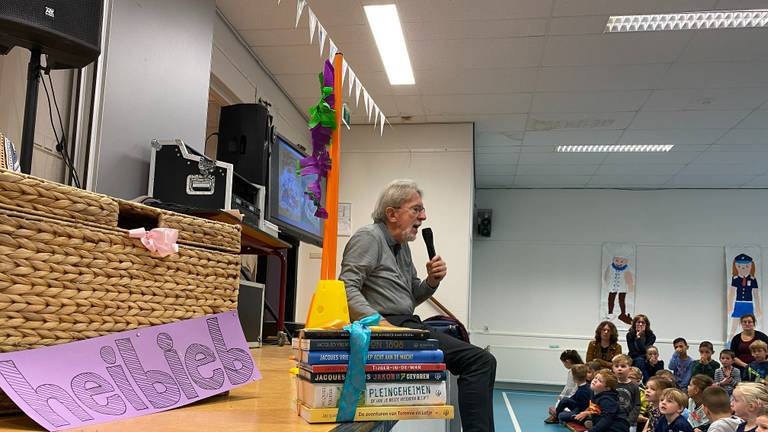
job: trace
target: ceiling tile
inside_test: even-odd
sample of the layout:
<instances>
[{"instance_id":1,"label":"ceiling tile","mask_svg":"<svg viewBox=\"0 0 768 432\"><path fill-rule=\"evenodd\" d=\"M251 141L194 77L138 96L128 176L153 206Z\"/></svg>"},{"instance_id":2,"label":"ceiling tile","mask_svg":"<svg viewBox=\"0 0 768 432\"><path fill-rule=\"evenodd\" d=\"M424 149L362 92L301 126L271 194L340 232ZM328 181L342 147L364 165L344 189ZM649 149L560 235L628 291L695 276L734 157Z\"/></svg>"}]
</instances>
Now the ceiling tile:
<instances>
[{"instance_id":1,"label":"ceiling tile","mask_svg":"<svg viewBox=\"0 0 768 432\"><path fill-rule=\"evenodd\" d=\"M768 188L768 175L762 175L756 177L746 184L746 186L753 187L755 187Z\"/></svg>"},{"instance_id":2,"label":"ceiling tile","mask_svg":"<svg viewBox=\"0 0 768 432\"><path fill-rule=\"evenodd\" d=\"M660 84L660 88L680 89L691 88L724 88L747 87L768 87L768 82L765 78L768 74L768 62L713 62L711 63L676 63L672 64L666 76Z\"/></svg>"},{"instance_id":3,"label":"ceiling tile","mask_svg":"<svg viewBox=\"0 0 768 432\"><path fill-rule=\"evenodd\" d=\"M684 175L686 176L679 175L671 178L665 185L667 187L687 187L716 188L722 188L739 187L751 181L755 176L743 175Z\"/></svg>"},{"instance_id":4,"label":"ceiling tile","mask_svg":"<svg viewBox=\"0 0 768 432\"><path fill-rule=\"evenodd\" d=\"M521 146L492 146L478 145L476 140L474 151L475 154L492 153L521 153Z\"/></svg>"},{"instance_id":5,"label":"ceiling tile","mask_svg":"<svg viewBox=\"0 0 768 432\"><path fill-rule=\"evenodd\" d=\"M519 147L523 140L514 139L507 135L499 133L482 132L477 134L475 141L476 148L486 147L501 148L499 147L510 148L514 146L518 147L517 151L519 151Z\"/></svg>"},{"instance_id":6,"label":"ceiling tile","mask_svg":"<svg viewBox=\"0 0 768 432\"><path fill-rule=\"evenodd\" d=\"M768 164L757 162L732 164L700 163L696 160L679 171L677 175L726 175L730 174L745 175L757 175L765 173L768 169Z\"/></svg>"},{"instance_id":7,"label":"ceiling tile","mask_svg":"<svg viewBox=\"0 0 768 432\"><path fill-rule=\"evenodd\" d=\"M658 144L693 145L705 145L713 143L727 132L727 129L668 129L664 130L626 130L618 143L625 145Z\"/></svg>"},{"instance_id":8,"label":"ceiling tile","mask_svg":"<svg viewBox=\"0 0 768 432\"><path fill-rule=\"evenodd\" d=\"M424 107L421 100L421 97L419 96L397 95L399 96L393 96L394 101L398 111L399 111L400 115L424 115Z\"/></svg>"},{"instance_id":9,"label":"ceiling tile","mask_svg":"<svg viewBox=\"0 0 768 432\"><path fill-rule=\"evenodd\" d=\"M545 153L529 152L521 152L518 165L531 164L553 164L558 165L569 164L596 165L600 164L605 158L605 154L593 153L559 153L549 152Z\"/></svg>"},{"instance_id":10,"label":"ceiling tile","mask_svg":"<svg viewBox=\"0 0 768 432\"><path fill-rule=\"evenodd\" d=\"M685 166L682 164L608 164L603 163L595 173L596 176L670 176L676 173Z\"/></svg>"},{"instance_id":11,"label":"ceiling tile","mask_svg":"<svg viewBox=\"0 0 768 432\"><path fill-rule=\"evenodd\" d=\"M634 117L635 113L631 112L593 113L530 113L525 129L529 131L544 130L578 130L582 129L597 130L612 130L625 129L631 122Z\"/></svg>"},{"instance_id":12,"label":"ceiling tile","mask_svg":"<svg viewBox=\"0 0 768 432\"><path fill-rule=\"evenodd\" d=\"M768 151L768 129L733 129L717 141L717 144L735 144L758 145L766 145L766 151ZM763 127L768 127L768 124L764 124Z\"/></svg>"},{"instance_id":13,"label":"ceiling tile","mask_svg":"<svg viewBox=\"0 0 768 432\"><path fill-rule=\"evenodd\" d=\"M587 2L583 0L556 0L553 16L605 15L618 15L645 14L705 10L714 7L716 0L646 0L639 2L635 0L591 0Z\"/></svg>"},{"instance_id":14,"label":"ceiling tile","mask_svg":"<svg viewBox=\"0 0 768 432\"><path fill-rule=\"evenodd\" d=\"M543 66L572 65L610 65L656 63L671 63L677 59L692 36L687 32L652 32L648 33L624 33L589 35L551 36L547 40L542 61Z\"/></svg>"},{"instance_id":15,"label":"ceiling tile","mask_svg":"<svg viewBox=\"0 0 768 432\"><path fill-rule=\"evenodd\" d=\"M670 179L670 175L595 175L589 181L588 186L613 187L656 187L663 184Z\"/></svg>"},{"instance_id":16,"label":"ceiling tile","mask_svg":"<svg viewBox=\"0 0 768 432\"><path fill-rule=\"evenodd\" d=\"M757 108L768 100L768 87L761 88L745 88L711 89L660 90L654 91L650 98L643 106L643 111L692 110L753 110Z\"/></svg>"},{"instance_id":17,"label":"ceiling tile","mask_svg":"<svg viewBox=\"0 0 768 432\"><path fill-rule=\"evenodd\" d=\"M768 151L768 147L763 144L753 144L749 145L735 144L730 144L722 145L716 144L708 147L707 151L718 152L763 152Z\"/></svg>"},{"instance_id":18,"label":"ceiling tile","mask_svg":"<svg viewBox=\"0 0 768 432\"><path fill-rule=\"evenodd\" d=\"M508 164L516 164L519 157L519 153L511 153L508 152L504 153L481 153L475 154L475 161L476 165Z\"/></svg>"},{"instance_id":19,"label":"ceiling tile","mask_svg":"<svg viewBox=\"0 0 768 432\"><path fill-rule=\"evenodd\" d=\"M650 91L630 91L626 92L593 92L571 93L538 93L534 95L532 108L532 112L585 112L636 111L640 108L649 95Z\"/></svg>"},{"instance_id":20,"label":"ceiling tile","mask_svg":"<svg viewBox=\"0 0 768 432\"><path fill-rule=\"evenodd\" d=\"M330 27L338 25L367 25L367 21L364 11L359 0L333 0L333 7L321 7L313 8L313 11L316 15L319 21L326 27ZM282 7L292 10L294 16L290 24L293 25L295 18L295 2L287 2L288 4ZM311 7L313 5L317 6L317 2L309 2ZM304 29L308 28L308 24L304 24ZM266 2L261 1L255 3L262 4ZM304 11L303 16L308 14Z\"/></svg>"},{"instance_id":21,"label":"ceiling tile","mask_svg":"<svg viewBox=\"0 0 768 432\"><path fill-rule=\"evenodd\" d=\"M557 165L543 164L525 164L523 165L519 165L515 174L520 175L593 175L597 169L598 165L574 165L568 164Z\"/></svg>"},{"instance_id":22,"label":"ceiling tile","mask_svg":"<svg viewBox=\"0 0 768 432\"><path fill-rule=\"evenodd\" d=\"M488 68L466 69L451 67L432 70L414 71L421 94L426 95L455 94L490 94L526 92L530 92L535 85L537 68Z\"/></svg>"},{"instance_id":23,"label":"ceiling tile","mask_svg":"<svg viewBox=\"0 0 768 432\"><path fill-rule=\"evenodd\" d=\"M309 35L307 31L300 31L300 29L288 28L286 29L242 30L238 31L249 46L276 46L299 45L309 45Z\"/></svg>"},{"instance_id":24,"label":"ceiling tile","mask_svg":"<svg viewBox=\"0 0 768 432\"><path fill-rule=\"evenodd\" d=\"M546 35L547 19L539 18L540 19L509 20L491 19L493 20L449 21L409 22L403 23L403 31L408 41L469 39L504 38L538 36Z\"/></svg>"},{"instance_id":25,"label":"ceiling tile","mask_svg":"<svg viewBox=\"0 0 768 432\"><path fill-rule=\"evenodd\" d=\"M260 30L269 29L292 28L295 21L295 17L296 9L288 7L279 7L276 2L255 2L251 0L216 0L216 6L236 29L241 30L256 29ZM307 18L302 18L306 22Z\"/></svg>"},{"instance_id":26,"label":"ceiling tile","mask_svg":"<svg viewBox=\"0 0 768 432\"><path fill-rule=\"evenodd\" d=\"M728 31L696 31L692 40L678 60L684 62L740 61L768 60L768 46L764 29L749 28L751 29L728 29Z\"/></svg>"},{"instance_id":27,"label":"ceiling tile","mask_svg":"<svg viewBox=\"0 0 768 432\"><path fill-rule=\"evenodd\" d=\"M739 123L737 127L740 129L758 129L765 128L768 124L768 111L755 111Z\"/></svg>"},{"instance_id":28,"label":"ceiling tile","mask_svg":"<svg viewBox=\"0 0 768 432\"><path fill-rule=\"evenodd\" d=\"M621 90L652 89L657 87L658 83L662 81L670 65L662 64L648 64L646 65L616 65L594 66L569 66L543 67L539 73L536 89L540 91L569 91L582 92L600 90Z\"/></svg>"},{"instance_id":29,"label":"ceiling tile","mask_svg":"<svg viewBox=\"0 0 768 432\"><path fill-rule=\"evenodd\" d=\"M640 166L648 164L652 165L669 164L676 164L680 165L688 163L700 156L703 152L679 152L671 151L662 153L611 153L607 155L603 163L608 165L617 164L634 164Z\"/></svg>"},{"instance_id":30,"label":"ceiling tile","mask_svg":"<svg viewBox=\"0 0 768 432\"><path fill-rule=\"evenodd\" d=\"M768 151L758 152L718 152L709 150L703 153L696 160L697 163L737 164L749 164L761 162L768 164Z\"/></svg>"},{"instance_id":31,"label":"ceiling tile","mask_svg":"<svg viewBox=\"0 0 768 432\"><path fill-rule=\"evenodd\" d=\"M514 185L514 176L510 175L480 175L478 172L476 179L478 188L508 187Z\"/></svg>"},{"instance_id":32,"label":"ceiling tile","mask_svg":"<svg viewBox=\"0 0 768 432\"><path fill-rule=\"evenodd\" d=\"M544 43L544 37L530 37L528 38L493 39L442 40L430 41L411 41L408 46L413 67L417 70L427 69L450 68L465 66L481 65L486 68L523 67L538 66L540 54ZM492 45L494 49L487 49Z\"/></svg>"},{"instance_id":33,"label":"ceiling tile","mask_svg":"<svg viewBox=\"0 0 768 432\"><path fill-rule=\"evenodd\" d=\"M447 3L443 0L399 0L397 4L401 12L401 21L416 21L420 22L441 21L480 20L549 17L552 4L552 0L511 0L497 1L453 0Z\"/></svg>"},{"instance_id":34,"label":"ceiling tile","mask_svg":"<svg viewBox=\"0 0 768 432\"><path fill-rule=\"evenodd\" d=\"M604 31L607 20L605 16L581 16L577 17L557 17L550 20L549 35L573 35L600 34Z\"/></svg>"},{"instance_id":35,"label":"ceiling tile","mask_svg":"<svg viewBox=\"0 0 768 432\"><path fill-rule=\"evenodd\" d=\"M508 114L523 113L527 112L530 104L531 94L508 94L504 95L427 95L422 97L427 115L480 114Z\"/></svg>"},{"instance_id":36,"label":"ceiling tile","mask_svg":"<svg viewBox=\"0 0 768 432\"><path fill-rule=\"evenodd\" d=\"M716 129L731 128L748 115L749 111L677 111L673 112L663 111L640 111L630 127L632 129L680 129L689 128L694 129L701 128Z\"/></svg>"},{"instance_id":37,"label":"ceiling tile","mask_svg":"<svg viewBox=\"0 0 768 432\"><path fill-rule=\"evenodd\" d=\"M476 175L491 176L491 175L500 176L511 176L515 174L516 169L516 165L512 164L495 164L491 165L477 165L475 169Z\"/></svg>"},{"instance_id":38,"label":"ceiling tile","mask_svg":"<svg viewBox=\"0 0 768 432\"><path fill-rule=\"evenodd\" d=\"M582 176L548 175L516 175L514 181L516 186L525 187L577 187L585 185L591 177L587 175Z\"/></svg>"},{"instance_id":39,"label":"ceiling tile","mask_svg":"<svg viewBox=\"0 0 768 432\"><path fill-rule=\"evenodd\" d=\"M623 131L617 130L579 131L532 131L526 132L523 142L524 146L535 145L605 145L616 144Z\"/></svg>"},{"instance_id":40,"label":"ceiling tile","mask_svg":"<svg viewBox=\"0 0 768 432\"><path fill-rule=\"evenodd\" d=\"M316 45L303 45L301 46L287 46L279 47L275 46L257 47L252 47L255 53L268 67L271 73L278 75L281 74L316 74L323 68L323 60L319 55L319 51Z\"/></svg>"}]
</instances>

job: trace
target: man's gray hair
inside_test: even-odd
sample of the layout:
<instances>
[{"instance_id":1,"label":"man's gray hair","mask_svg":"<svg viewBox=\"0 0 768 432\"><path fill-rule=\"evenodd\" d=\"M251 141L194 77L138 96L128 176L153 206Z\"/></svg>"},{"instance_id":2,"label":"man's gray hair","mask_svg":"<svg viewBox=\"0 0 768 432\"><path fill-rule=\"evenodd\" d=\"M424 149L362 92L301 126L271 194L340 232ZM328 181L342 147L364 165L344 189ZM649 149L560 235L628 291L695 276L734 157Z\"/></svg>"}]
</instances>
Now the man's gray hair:
<instances>
[{"instance_id":1,"label":"man's gray hair","mask_svg":"<svg viewBox=\"0 0 768 432\"><path fill-rule=\"evenodd\" d=\"M397 208L410 199L415 191L421 196L423 195L416 182L410 179L397 179L388 184L379 196L372 214L372 218L375 223L382 223L386 222L386 209L389 207Z\"/></svg>"}]
</instances>

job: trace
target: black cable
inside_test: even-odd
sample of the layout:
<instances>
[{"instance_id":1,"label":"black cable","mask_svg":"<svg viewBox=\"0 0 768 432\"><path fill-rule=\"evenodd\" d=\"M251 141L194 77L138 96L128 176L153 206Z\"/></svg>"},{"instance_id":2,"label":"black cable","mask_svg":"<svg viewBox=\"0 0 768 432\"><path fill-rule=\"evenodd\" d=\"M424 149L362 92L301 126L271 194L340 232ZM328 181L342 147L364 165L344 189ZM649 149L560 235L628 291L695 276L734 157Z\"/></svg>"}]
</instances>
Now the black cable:
<instances>
[{"instance_id":1,"label":"black cable","mask_svg":"<svg viewBox=\"0 0 768 432\"><path fill-rule=\"evenodd\" d=\"M81 188L81 186L77 172L69 155L67 149L65 132L57 101L53 84L49 73L49 81L51 88L51 93L53 96L54 103L52 104L50 95L44 77L40 71L38 77L43 85L48 103L49 117L54 134L57 142L56 149L62 155L62 159L66 167L69 171L73 181L76 187ZM55 124L52 110L55 105L62 134L60 139Z\"/></svg>"},{"instance_id":2,"label":"black cable","mask_svg":"<svg viewBox=\"0 0 768 432\"><path fill-rule=\"evenodd\" d=\"M75 170L73 158L69 155L68 151L68 147L66 143L66 137L64 131L63 123L55 93L55 89L49 72L48 77L49 84L51 88L51 92L59 121L60 127L62 132L61 151L63 157L68 161L69 167L71 171L71 175L76 187L81 188L79 177L76 170Z\"/></svg>"}]
</instances>

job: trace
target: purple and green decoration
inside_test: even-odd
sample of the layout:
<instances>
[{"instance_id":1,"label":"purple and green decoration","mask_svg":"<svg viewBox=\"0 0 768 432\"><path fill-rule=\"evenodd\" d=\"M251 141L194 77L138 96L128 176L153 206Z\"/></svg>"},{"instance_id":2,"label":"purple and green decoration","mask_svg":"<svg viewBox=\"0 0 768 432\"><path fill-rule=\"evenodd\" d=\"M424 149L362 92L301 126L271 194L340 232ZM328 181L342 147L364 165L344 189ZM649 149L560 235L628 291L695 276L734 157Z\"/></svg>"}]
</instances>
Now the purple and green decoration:
<instances>
[{"instance_id":1,"label":"purple and green decoration","mask_svg":"<svg viewBox=\"0 0 768 432\"><path fill-rule=\"evenodd\" d=\"M310 118L308 124L311 131L312 149L312 154L298 162L298 172L301 176L316 175L315 180L308 185L305 193L312 201L317 208L315 216L326 220L328 214L321 201L322 195L321 186L322 180L328 178L328 173L331 167L331 160L329 152L331 141L331 134L336 127L333 86L334 80L334 68L330 61L326 60L323 72L319 74L322 95L318 104L309 108Z\"/></svg>"}]
</instances>

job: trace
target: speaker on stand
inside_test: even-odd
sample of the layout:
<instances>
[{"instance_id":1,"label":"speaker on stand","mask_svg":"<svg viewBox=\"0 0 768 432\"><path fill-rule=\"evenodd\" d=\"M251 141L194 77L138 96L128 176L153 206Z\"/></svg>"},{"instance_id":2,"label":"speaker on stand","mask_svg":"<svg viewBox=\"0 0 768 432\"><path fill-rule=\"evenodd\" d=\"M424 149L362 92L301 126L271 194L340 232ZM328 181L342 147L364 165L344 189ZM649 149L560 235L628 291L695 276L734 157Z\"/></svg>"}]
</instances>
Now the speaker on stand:
<instances>
[{"instance_id":1,"label":"speaker on stand","mask_svg":"<svg viewBox=\"0 0 768 432\"><path fill-rule=\"evenodd\" d=\"M6 55L15 45L29 49L31 53L27 74L27 87L22 134L20 163L22 172L30 174L36 115L41 54L46 54L48 58L47 67L51 69L82 68L97 59L100 54L100 45L103 8L103 0L2 0L0 4L0 55Z\"/></svg>"}]
</instances>

